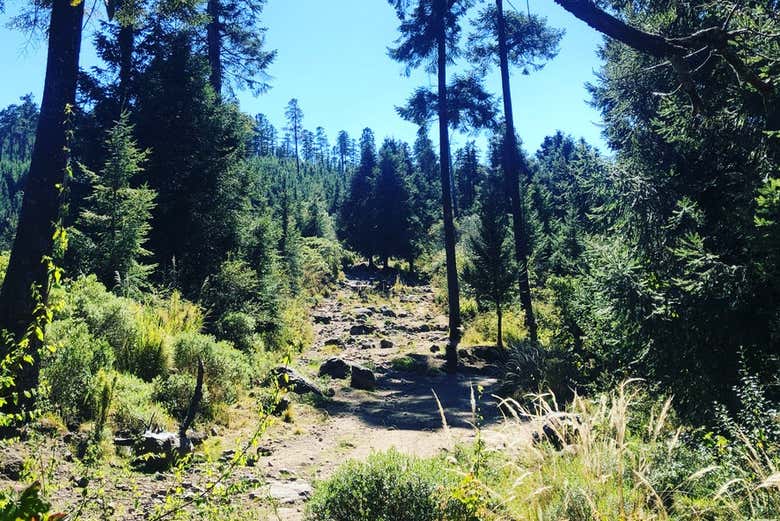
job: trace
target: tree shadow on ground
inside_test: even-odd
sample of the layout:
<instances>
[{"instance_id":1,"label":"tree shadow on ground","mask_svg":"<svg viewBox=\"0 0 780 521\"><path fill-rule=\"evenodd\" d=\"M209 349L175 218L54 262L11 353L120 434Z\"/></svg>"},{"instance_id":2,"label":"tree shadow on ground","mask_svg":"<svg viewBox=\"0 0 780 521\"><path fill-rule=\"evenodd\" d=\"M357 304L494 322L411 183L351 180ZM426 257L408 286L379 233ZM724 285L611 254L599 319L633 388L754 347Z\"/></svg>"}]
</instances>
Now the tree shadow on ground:
<instances>
[{"instance_id":1,"label":"tree shadow on ground","mask_svg":"<svg viewBox=\"0 0 780 521\"><path fill-rule=\"evenodd\" d=\"M387 429L430 431L443 428L442 411L449 428L472 428L475 420L472 404L472 395L476 404L477 422L482 426L499 423L503 418L498 408L498 400L492 396L496 391L497 381L493 375L494 371L491 367L484 368L464 367L456 374L424 374L419 372L390 370L377 375L378 390L372 392L360 391L344 388L326 408L331 415L354 415L367 425Z\"/></svg>"}]
</instances>

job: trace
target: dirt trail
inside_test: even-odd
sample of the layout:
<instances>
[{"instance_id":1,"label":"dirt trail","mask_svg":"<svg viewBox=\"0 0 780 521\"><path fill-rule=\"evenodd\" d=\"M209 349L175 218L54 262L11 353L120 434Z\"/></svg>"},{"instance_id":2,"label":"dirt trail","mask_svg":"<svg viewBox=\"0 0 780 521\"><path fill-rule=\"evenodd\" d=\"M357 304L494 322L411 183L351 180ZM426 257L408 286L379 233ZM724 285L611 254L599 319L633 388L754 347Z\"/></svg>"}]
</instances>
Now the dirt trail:
<instances>
[{"instance_id":1,"label":"dirt trail","mask_svg":"<svg viewBox=\"0 0 780 521\"><path fill-rule=\"evenodd\" d=\"M286 482L293 492L301 489L301 483L328 476L341 462L393 447L400 451L421 456L431 456L473 437L471 390L484 389L480 407L484 425L495 425L499 417L491 395L496 384L494 367L484 363L467 364L454 376L441 371L444 361L443 351L447 341L446 318L436 311L430 286L396 286L385 293L389 282L371 276L369 272L358 270L350 272L339 288L314 310L316 339L311 350L303 354L299 362L312 376L323 360L335 357L373 369L377 379L377 390L369 392L350 389L348 380L334 380L330 383L336 394L322 409L324 416L311 422L291 437L289 431L266 444L273 452L261 463L269 468L270 479L278 500L288 502L279 513L281 520L302 520L302 499L283 493ZM448 428L444 430L441 415L435 396L442 405Z\"/></svg>"}]
</instances>

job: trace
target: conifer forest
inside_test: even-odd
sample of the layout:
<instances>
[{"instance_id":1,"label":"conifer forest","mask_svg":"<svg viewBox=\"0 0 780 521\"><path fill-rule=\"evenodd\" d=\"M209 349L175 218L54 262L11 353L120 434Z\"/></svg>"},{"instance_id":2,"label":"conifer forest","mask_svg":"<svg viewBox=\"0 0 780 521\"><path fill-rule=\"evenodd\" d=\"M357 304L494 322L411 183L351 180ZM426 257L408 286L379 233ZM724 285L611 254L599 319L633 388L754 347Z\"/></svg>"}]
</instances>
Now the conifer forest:
<instances>
[{"instance_id":1,"label":"conifer forest","mask_svg":"<svg viewBox=\"0 0 780 521\"><path fill-rule=\"evenodd\" d=\"M18 41L35 41L41 58L6 70L0 87L0 521L131 520L291 520L291 521L746 521L780 519L780 2L778 0L0 0L0 45L8 56L19 54ZM524 94L585 37L596 38L598 47L583 53L593 71L585 80L556 68L555 82L581 91L581 108L554 120L566 105L555 88L534 107L552 120L571 124L558 129L528 116L528 98ZM302 23L309 6L355 10L354 19L321 18L326 40L368 28L376 40L339 57L321 51L324 42ZM289 65L289 40L277 37L295 31L295 43L315 62L345 61L355 76L337 74L313 81ZM367 81L361 98L327 112L348 114L359 126L322 118L314 92ZM404 88L388 103L368 80L388 69ZM382 103L387 119L365 108Z\"/></svg>"}]
</instances>

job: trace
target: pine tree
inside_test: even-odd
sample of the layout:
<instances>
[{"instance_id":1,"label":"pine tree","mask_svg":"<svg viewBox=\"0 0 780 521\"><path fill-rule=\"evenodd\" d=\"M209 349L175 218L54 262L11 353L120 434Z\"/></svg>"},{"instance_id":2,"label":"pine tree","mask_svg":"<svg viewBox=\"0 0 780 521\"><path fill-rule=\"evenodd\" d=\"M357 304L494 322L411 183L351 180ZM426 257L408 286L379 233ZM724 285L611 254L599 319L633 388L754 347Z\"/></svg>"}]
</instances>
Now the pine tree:
<instances>
[{"instance_id":1,"label":"pine tree","mask_svg":"<svg viewBox=\"0 0 780 521\"><path fill-rule=\"evenodd\" d=\"M401 35L395 48L390 50L390 56L395 60L406 64L409 70L435 59L436 65L439 103L438 110L440 153L440 171L444 225L448 296L449 340L447 348L447 367L449 371L456 372L458 361L457 348L460 338L460 294L455 247L456 243L450 168L449 133L449 116L447 108L447 65L457 53L457 42L460 31L459 20L466 12L472 2L468 0L420 0L416 2L401 0L390 0L390 4L394 6L401 21L400 29Z\"/></svg>"},{"instance_id":2,"label":"pine tree","mask_svg":"<svg viewBox=\"0 0 780 521\"><path fill-rule=\"evenodd\" d=\"M407 256L408 244L410 237L410 197L406 184L406 158L400 143L387 139L379 150L379 162L373 190L372 202L369 206L372 211L367 217L374 221L374 228L379 239L377 243L377 251L386 269L390 256Z\"/></svg>"},{"instance_id":3,"label":"pine tree","mask_svg":"<svg viewBox=\"0 0 780 521\"><path fill-rule=\"evenodd\" d=\"M129 122L129 114L124 112L115 127L109 131L106 145L108 158L99 174L89 173L93 183L93 193L86 199L87 207L83 209L76 223L77 236L82 235L85 240L79 253L86 256L85 272L97 274L100 280L108 287L116 287L124 294L142 288L154 266L141 264L141 259L151 254L144 248L150 229L151 214L155 204L156 192L145 185L133 189L131 185L143 172L143 163L147 160L148 152L139 149L133 137L134 128Z\"/></svg>"},{"instance_id":4,"label":"pine tree","mask_svg":"<svg viewBox=\"0 0 780 521\"><path fill-rule=\"evenodd\" d=\"M360 145L361 151L361 160L350 181L350 187L339 216L339 225L340 235L350 247L367 258L371 266L373 266L373 257L377 253L376 244L376 235L373 226L371 200L373 192L375 169L377 164L375 140L372 130L367 128L362 133Z\"/></svg>"},{"instance_id":5,"label":"pine tree","mask_svg":"<svg viewBox=\"0 0 780 521\"><path fill-rule=\"evenodd\" d=\"M275 128L264 114L257 114L255 117L253 144L253 150L256 155L261 156L269 156L274 154L276 148L277 136L277 132Z\"/></svg>"},{"instance_id":6,"label":"pine tree","mask_svg":"<svg viewBox=\"0 0 780 521\"><path fill-rule=\"evenodd\" d=\"M469 261L464 268L464 279L479 303L493 307L497 316L497 346L503 349L503 309L510 300L516 276L511 241L508 233L509 225L503 180L500 176L493 174L482 185L480 196L478 217L479 221L476 233L470 236L468 241L469 253Z\"/></svg>"},{"instance_id":7,"label":"pine tree","mask_svg":"<svg viewBox=\"0 0 780 521\"><path fill-rule=\"evenodd\" d=\"M470 213L476 201L477 188L481 183L483 175L482 168L479 162L479 152L474 141L469 141L464 148L457 151L455 155L455 168L456 190L458 194L458 215L464 215Z\"/></svg>"},{"instance_id":8,"label":"pine tree","mask_svg":"<svg viewBox=\"0 0 780 521\"><path fill-rule=\"evenodd\" d=\"M68 131L66 117L75 100L84 8L84 1L52 2L48 34L48 51L42 103L17 231L0 296L0 331L6 331L18 340L31 324L36 303L30 288L35 286L41 289L41 297L46 300L49 274L43 259L52 254L54 229L59 219L61 198L58 188L65 182L69 156ZM16 390L21 398L16 407L23 410L30 408L34 399L28 392L38 387L40 359L36 340L29 354L33 360L24 366L16 376ZM5 342L0 347L0 357L6 356L14 344Z\"/></svg>"},{"instance_id":9,"label":"pine tree","mask_svg":"<svg viewBox=\"0 0 780 521\"><path fill-rule=\"evenodd\" d=\"M234 104L222 103L209 86L208 66L192 49L193 42L187 33L172 36L165 52L155 58L144 72L142 81L148 86L139 93L136 114L136 132L141 146L151 150L146 170L149 185L159 193L149 242L158 264L167 271L176 263L180 287L189 296L195 295L207 277L216 272L229 253L239 248L249 206L250 181L247 169L239 168L246 156L246 147L251 141L251 120L240 112Z\"/></svg>"},{"instance_id":10,"label":"pine tree","mask_svg":"<svg viewBox=\"0 0 780 521\"><path fill-rule=\"evenodd\" d=\"M289 101L285 112L285 116L287 120L287 125L286 129L290 136L292 148L291 152L294 156L296 163L296 173L300 174L300 162L299 145L302 138L303 126L303 111L301 110L297 99L294 98Z\"/></svg>"},{"instance_id":11,"label":"pine tree","mask_svg":"<svg viewBox=\"0 0 780 521\"><path fill-rule=\"evenodd\" d=\"M265 0L206 0L206 13L209 21L206 26L208 59L211 71L210 76L211 85L218 96L222 95L224 85L250 89L254 94L259 94L268 88L266 70L276 57L276 51L265 50L265 28L260 25L259 19L265 4Z\"/></svg>"},{"instance_id":12,"label":"pine tree","mask_svg":"<svg viewBox=\"0 0 780 521\"><path fill-rule=\"evenodd\" d=\"M521 159L515 129L510 84L509 64L525 67L524 72L528 73L528 68L541 69L546 61L556 56L558 44L564 33L548 28L544 19L514 12L508 15L503 10L503 0L496 0L496 7L487 7L481 12L476 24L476 32L469 38L469 53L471 58L485 68L497 63L501 71L505 134L503 152L503 169L509 191L513 218L515 254L518 265L520 298L531 340L537 342L537 326L533 309L528 271L529 241L525 234L526 220L524 201L521 191L520 170L525 180L531 176Z\"/></svg>"}]
</instances>

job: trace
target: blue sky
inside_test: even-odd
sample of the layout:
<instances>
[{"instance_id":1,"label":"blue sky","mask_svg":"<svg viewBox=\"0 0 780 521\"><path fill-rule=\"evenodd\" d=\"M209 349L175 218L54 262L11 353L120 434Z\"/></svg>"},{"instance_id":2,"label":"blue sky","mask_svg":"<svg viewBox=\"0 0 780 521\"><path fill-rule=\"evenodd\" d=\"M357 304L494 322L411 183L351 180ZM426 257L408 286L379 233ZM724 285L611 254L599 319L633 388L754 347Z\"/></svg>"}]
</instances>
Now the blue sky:
<instances>
[{"instance_id":1,"label":"blue sky","mask_svg":"<svg viewBox=\"0 0 780 521\"><path fill-rule=\"evenodd\" d=\"M269 47L277 49L279 55L270 70L273 88L256 99L248 93L238 93L242 110L252 114L263 112L280 128L284 125L284 108L290 98L297 97L304 112L304 127L324 126L332 140L341 128L357 137L364 126L371 126L379 138L390 136L410 141L414 139L416 128L398 117L393 107L402 103L417 86L434 86L435 77L418 70L406 78L403 66L387 58L387 49L397 37L397 18L386 0L269 0L262 20L268 28L267 39ZM545 136L559 129L604 148L599 126L601 117L587 102L586 82L595 80L594 73L601 64L595 52L601 40L599 35L549 0L530 2L530 11L547 17L551 25L566 29L559 56L539 72L526 76L513 72L513 98L518 131L529 151L535 150ZM46 48L45 41L6 27L5 23L18 8L20 1L8 4L0 32L0 68L7 76L0 84L0 107L15 102L22 95L31 91L39 102L42 89ZM87 35L82 48L82 67L97 63L91 40ZM489 76L487 84L491 91L500 93L500 79L495 73ZM473 137L455 135L453 147L457 147ZM517 8L526 9L523 0L511 0Z\"/></svg>"}]
</instances>

